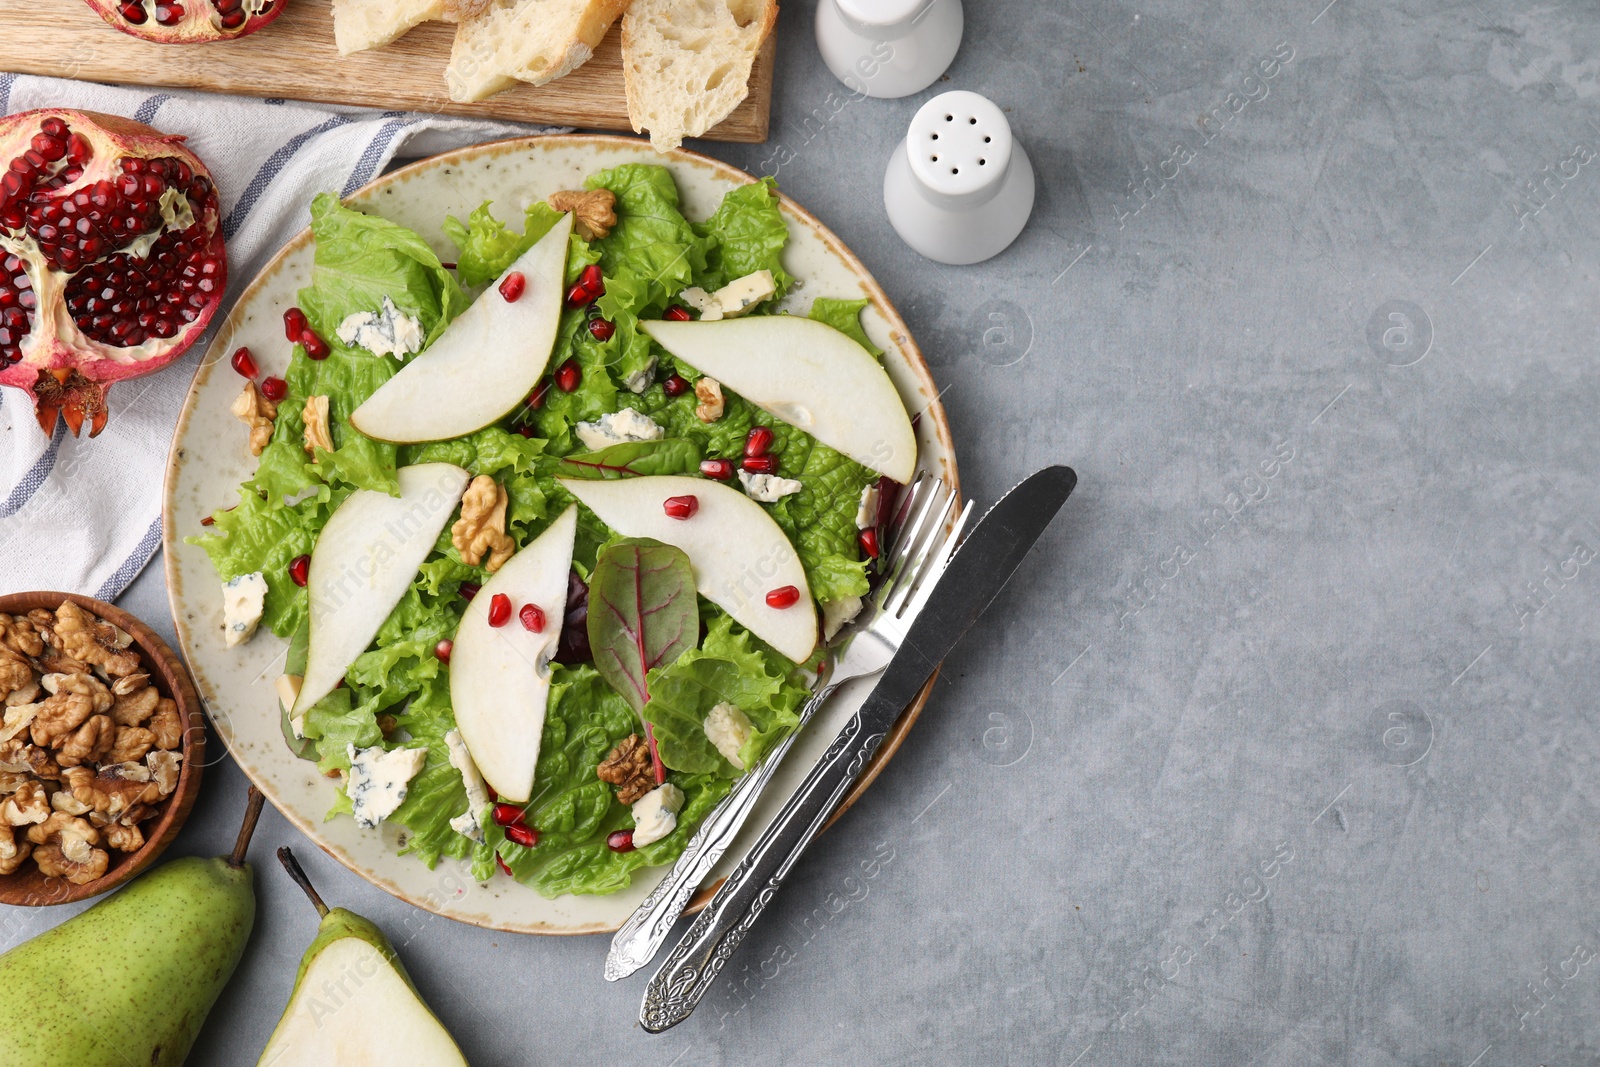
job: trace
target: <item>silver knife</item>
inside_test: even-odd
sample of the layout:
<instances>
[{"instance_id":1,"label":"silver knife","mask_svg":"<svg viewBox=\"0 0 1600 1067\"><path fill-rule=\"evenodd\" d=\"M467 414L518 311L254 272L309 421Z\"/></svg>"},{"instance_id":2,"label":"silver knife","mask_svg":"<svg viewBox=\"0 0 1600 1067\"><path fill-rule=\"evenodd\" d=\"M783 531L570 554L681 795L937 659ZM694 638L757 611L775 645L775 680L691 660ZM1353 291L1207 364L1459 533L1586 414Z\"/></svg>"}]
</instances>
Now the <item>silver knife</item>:
<instances>
[{"instance_id":1,"label":"silver knife","mask_svg":"<svg viewBox=\"0 0 1600 1067\"><path fill-rule=\"evenodd\" d=\"M651 980L641 1006L640 1023L647 1032L658 1033L678 1024L690 1015L777 891L798 859L881 744L884 736L939 664L999 593L1075 487L1076 475L1069 467L1051 466L1031 475L993 506L953 556L876 687L706 907Z\"/></svg>"}]
</instances>

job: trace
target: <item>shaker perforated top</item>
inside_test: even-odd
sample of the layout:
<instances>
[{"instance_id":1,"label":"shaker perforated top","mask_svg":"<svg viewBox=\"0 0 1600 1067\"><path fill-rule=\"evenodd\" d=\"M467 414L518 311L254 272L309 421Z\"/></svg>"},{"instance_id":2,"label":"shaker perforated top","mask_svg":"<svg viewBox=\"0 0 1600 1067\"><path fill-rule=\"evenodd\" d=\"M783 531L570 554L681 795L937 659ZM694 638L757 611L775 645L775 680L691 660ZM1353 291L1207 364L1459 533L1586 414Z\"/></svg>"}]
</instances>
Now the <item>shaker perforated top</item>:
<instances>
[{"instance_id":1,"label":"shaker perforated top","mask_svg":"<svg viewBox=\"0 0 1600 1067\"><path fill-rule=\"evenodd\" d=\"M912 174L931 192L960 201L981 198L994 190L1004 177L1011 159L1013 142L1010 125L999 107L978 93L959 90L941 94L918 111L909 128L906 142Z\"/></svg>"}]
</instances>

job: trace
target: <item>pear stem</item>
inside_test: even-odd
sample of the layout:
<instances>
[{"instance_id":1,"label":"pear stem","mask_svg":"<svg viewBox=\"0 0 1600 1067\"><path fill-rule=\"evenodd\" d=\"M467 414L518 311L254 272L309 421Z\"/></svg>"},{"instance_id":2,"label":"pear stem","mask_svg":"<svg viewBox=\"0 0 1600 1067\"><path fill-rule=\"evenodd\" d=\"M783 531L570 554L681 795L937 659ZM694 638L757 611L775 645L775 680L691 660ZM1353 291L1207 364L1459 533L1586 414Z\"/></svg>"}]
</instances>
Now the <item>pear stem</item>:
<instances>
[{"instance_id":1,"label":"pear stem","mask_svg":"<svg viewBox=\"0 0 1600 1067\"><path fill-rule=\"evenodd\" d=\"M281 863L290 876L305 893L318 912L320 917L326 917L329 909L320 897L309 878L287 845L277 849L277 855Z\"/></svg>"},{"instance_id":2,"label":"pear stem","mask_svg":"<svg viewBox=\"0 0 1600 1067\"><path fill-rule=\"evenodd\" d=\"M236 870L244 865L247 851L254 831L263 809L265 799L264 794L252 784L249 791L245 816L232 853L227 860L228 865Z\"/></svg>"}]
</instances>

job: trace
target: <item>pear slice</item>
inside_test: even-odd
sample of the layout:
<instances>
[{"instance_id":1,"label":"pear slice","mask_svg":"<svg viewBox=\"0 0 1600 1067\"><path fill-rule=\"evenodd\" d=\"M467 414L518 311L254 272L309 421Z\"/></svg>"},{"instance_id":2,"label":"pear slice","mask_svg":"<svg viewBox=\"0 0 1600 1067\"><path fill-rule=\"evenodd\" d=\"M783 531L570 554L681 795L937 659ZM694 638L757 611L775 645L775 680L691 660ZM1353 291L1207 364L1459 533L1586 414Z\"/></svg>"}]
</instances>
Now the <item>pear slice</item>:
<instances>
[{"instance_id":1,"label":"pear slice","mask_svg":"<svg viewBox=\"0 0 1600 1067\"><path fill-rule=\"evenodd\" d=\"M641 328L675 357L716 380L776 418L806 432L850 458L902 484L910 482L915 470L917 445L912 425L899 395L884 368L865 348L843 333L824 323L788 315L765 315L718 321L641 321Z\"/></svg>"},{"instance_id":2,"label":"pear slice","mask_svg":"<svg viewBox=\"0 0 1600 1067\"><path fill-rule=\"evenodd\" d=\"M563 624L576 529L577 508L571 506L539 536L520 550L484 583L468 606L453 641L450 675L451 698L457 726L482 777L505 801L522 803L531 796L550 689L550 668ZM510 598L510 618L500 627L490 626L488 616L494 597L502 594ZM519 614L529 603L540 608L544 628L536 633L525 628Z\"/></svg>"},{"instance_id":3,"label":"pear slice","mask_svg":"<svg viewBox=\"0 0 1600 1067\"><path fill-rule=\"evenodd\" d=\"M285 1012L258 1061L258 1067L393 1067L467 1067L467 1061L451 1035L422 999L383 931L368 919L342 908L326 908L287 847L278 856L323 916L317 934L303 956Z\"/></svg>"},{"instance_id":4,"label":"pear slice","mask_svg":"<svg viewBox=\"0 0 1600 1067\"><path fill-rule=\"evenodd\" d=\"M563 306L562 286L572 220L568 213L524 254L428 347L379 388L350 415L350 424L367 436L391 442L410 443L446 440L476 431L496 421L523 401L535 387L549 360ZM526 280L519 296L509 302L501 293L501 283L517 272Z\"/></svg>"},{"instance_id":5,"label":"pear slice","mask_svg":"<svg viewBox=\"0 0 1600 1067\"><path fill-rule=\"evenodd\" d=\"M787 536L763 508L740 491L710 479L676 476L648 476L616 480L560 480L563 486L587 506L610 528L628 537L648 537L679 548L689 557L699 592L780 653L799 664L809 658L817 643L817 617L804 570ZM698 505L690 519L678 519L667 516L664 505L668 497L695 496ZM767 594L793 585L799 597L790 607L777 608L767 602Z\"/></svg>"},{"instance_id":6,"label":"pear slice","mask_svg":"<svg viewBox=\"0 0 1600 1067\"><path fill-rule=\"evenodd\" d=\"M321 531L311 556L307 586L310 597L308 646L302 685L289 715L291 722L333 690L355 659L364 652L416 575L465 490L471 475L461 468L444 462L401 467L397 472L400 494L397 498L374 490L357 490L342 503Z\"/></svg>"}]
</instances>

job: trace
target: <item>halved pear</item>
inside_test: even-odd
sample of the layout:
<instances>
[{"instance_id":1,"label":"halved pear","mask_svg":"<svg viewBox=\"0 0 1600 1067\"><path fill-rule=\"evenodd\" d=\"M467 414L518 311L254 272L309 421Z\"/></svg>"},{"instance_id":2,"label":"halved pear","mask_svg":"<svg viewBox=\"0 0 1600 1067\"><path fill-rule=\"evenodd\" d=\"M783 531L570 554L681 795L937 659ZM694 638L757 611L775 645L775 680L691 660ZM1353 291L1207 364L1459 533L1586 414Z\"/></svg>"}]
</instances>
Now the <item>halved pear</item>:
<instances>
[{"instance_id":1,"label":"halved pear","mask_svg":"<svg viewBox=\"0 0 1600 1067\"><path fill-rule=\"evenodd\" d=\"M776 650L797 663L807 660L818 642L816 612L802 564L784 532L760 505L738 490L708 479L678 476L649 476L615 480L560 480L562 485L595 513L608 527L628 537L647 537L677 547L689 557L699 592ZM698 504L690 519L676 519L666 514L664 504L669 497L694 496ZM792 585L799 595L790 607L776 607L768 603L767 594Z\"/></svg>"},{"instance_id":2,"label":"halved pear","mask_svg":"<svg viewBox=\"0 0 1600 1067\"><path fill-rule=\"evenodd\" d=\"M308 642L303 682L289 716L292 721L334 689L356 658L364 652L417 573L464 492L470 476L466 470L449 463L427 463L398 469L399 497L372 490L356 490L338 508L322 530L311 555L307 587L310 597Z\"/></svg>"},{"instance_id":3,"label":"halved pear","mask_svg":"<svg viewBox=\"0 0 1600 1067\"><path fill-rule=\"evenodd\" d=\"M304 953L286 1009L256 1067L384 1067L467 1067L467 1062L456 1042L419 994L389 940L373 922L344 908L326 908L287 847L278 855L322 915L317 935Z\"/></svg>"},{"instance_id":4,"label":"halved pear","mask_svg":"<svg viewBox=\"0 0 1600 1067\"><path fill-rule=\"evenodd\" d=\"M378 389L350 415L350 424L371 438L400 443L437 441L472 433L496 421L523 401L535 387L549 360L563 305L562 285L572 222L569 213L523 255L427 348ZM501 284L516 272L526 280L519 296L509 301L502 295Z\"/></svg>"},{"instance_id":5,"label":"halved pear","mask_svg":"<svg viewBox=\"0 0 1600 1067\"><path fill-rule=\"evenodd\" d=\"M837 329L814 320L787 315L765 315L718 321L642 321L640 327L675 357L716 380L776 418L798 428L854 460L904 485L915 472L917 446L911 421L888 374L868 350Z\"/></svg>"},{"instance_id":6,"label":"halved pear","mask_svg":"<svg viewBox=\"0 0 1600 1067\"><path fill-rule=\"evenodd\" d=\"M554 657L563 624L576 529L577 508L570 507L538 537L516 553L484 583L467 608L453 642L450 676L451 696L457 726L482 777L505 801L521 803L531 796L550 688L550 661ZM507 595L511 604L510 618L498 628L490 625L487 617L495 595ZM536 633L524 627L519 614L529 603L538 607L543 616L543 629Z\"/></svg>"}]
</instances>

